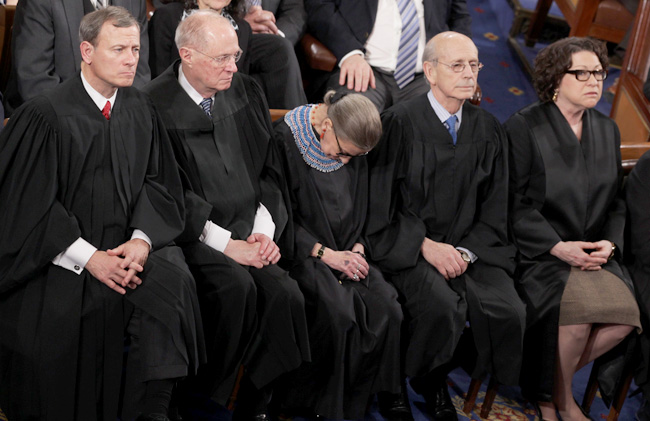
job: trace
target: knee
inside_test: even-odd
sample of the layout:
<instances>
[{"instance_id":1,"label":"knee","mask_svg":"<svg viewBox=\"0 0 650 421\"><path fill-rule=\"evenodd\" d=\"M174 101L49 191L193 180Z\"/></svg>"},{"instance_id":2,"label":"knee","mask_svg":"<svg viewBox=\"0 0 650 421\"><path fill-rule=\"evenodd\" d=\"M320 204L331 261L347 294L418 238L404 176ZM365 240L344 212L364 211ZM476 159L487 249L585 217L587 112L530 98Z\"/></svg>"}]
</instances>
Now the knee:
<instances>
[{"instance_id":1,"label":"knee","mask_svg":"<svg viewBox=\"0 0 650 421\"><path fill-rule=\"evenodd\" d=\"M577 325L570 325L560 326L558 330L559 331L559 335L577 342L583 342L587 340L591 333L592 326L589 324L581 324Z\"/></svg>"},{"instance_id":2,"label":"knee","mask_svg":"<svg viewBox=\"0 0 650 421\"><path fill-rule=\"evenodd\" d=\"M619 342L623 341L634 329L636 327L629 325L618 325L615 329L614 335L616 340Z\"/></svg>"}]
</instances>

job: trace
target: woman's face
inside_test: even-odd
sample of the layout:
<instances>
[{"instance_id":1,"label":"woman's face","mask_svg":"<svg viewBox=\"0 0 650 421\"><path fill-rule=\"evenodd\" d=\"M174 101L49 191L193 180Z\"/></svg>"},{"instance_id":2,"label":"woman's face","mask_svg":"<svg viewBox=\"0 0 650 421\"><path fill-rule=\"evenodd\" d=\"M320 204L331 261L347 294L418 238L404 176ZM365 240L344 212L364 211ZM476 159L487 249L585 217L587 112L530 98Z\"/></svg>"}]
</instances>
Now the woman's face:
<instances>
[{"instance_id":1,"label":"woman's face","mask_svg":"<svg viewBox=\"0 0 650 421\"><path fill-rule=\"evenodd\" d=\"M367 152L359 148L349 141L345 139L340 138L331 127L325 131L321 141L321 148L328 158L340 161L344 164L347 164L353 157L365 155Z\"/></svg>"},{"instance_id":2,"label":"woman's face","mask_svg":"<svg viewBox=\"0 0 650 421\"><path fill-rule=\"evenodd\" d=\"M592 73L587 81L579 81L574 74L566 73L562 78L559 85L557 99L556 103L559 108L569 111L578 111L594 107L601 98L603 85L603 81L597 81ZM586 70L591 71L604 69L603 68L598 58L593 52L586 51L583 51L572 54L572 64L569 70Z\"/></svg>"},{"instance_id":3,"label":"woman's face","mask_svg":"<svg viewBox=\"0 0 650 421\"><path fill-rule=\"evenodd\" d=\"M211 9L220 12L223 8L228 6L232 0L197 0L198 8L201 9Z\"/></svg>"}]
</instances>

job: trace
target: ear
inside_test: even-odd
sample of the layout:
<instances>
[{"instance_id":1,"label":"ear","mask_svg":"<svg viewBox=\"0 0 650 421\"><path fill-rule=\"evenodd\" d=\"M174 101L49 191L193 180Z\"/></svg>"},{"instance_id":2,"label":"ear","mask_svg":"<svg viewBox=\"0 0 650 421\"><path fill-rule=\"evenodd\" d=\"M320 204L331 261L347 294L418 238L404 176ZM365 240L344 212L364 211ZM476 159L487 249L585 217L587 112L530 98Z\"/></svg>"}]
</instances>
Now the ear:
<instances>
[{"instance_id":1,"label":"ear","mask_svg":"<svg viewBox=\"0 0 650 421\"><path fill-rule=\"evenodd\" d=\"M437 69L432 62L426 60L423 64L423 71L430 85L435 85L436 83Z\"/></svg>"},{"instance_id":2,"label":"ear","mask_svg":"<svg viewBox=\"0 0 650 421\"><path fill-rule=\"evenodd\" d=\"M190 49L186 47L182 47L179 51L179 55L184 65L191 67L192 65L192 53Z\"/></svg>"},{"instance_id":3,"label":"ear","mask_svg":"<svg viewBox=\"0 0 650 421\"><path fill-rule=\"evenodd\" d=\"M331 119L329 118L325 118L321 123L321 129L323 132L329 130L331 130L333 126L333 123Z\"/></svg>"},{"instance_id":4,"label":"ear","mask_svg":"<svg viewBox=\"0 0 650 421\"><path fill-rule=\"evenodd\" d=\"M82 59L86 64L92 64L92 55L94 51L94 47L91 43L87 41L84 41L80 44L80 48Z\"/></svg>"}]
</instances>

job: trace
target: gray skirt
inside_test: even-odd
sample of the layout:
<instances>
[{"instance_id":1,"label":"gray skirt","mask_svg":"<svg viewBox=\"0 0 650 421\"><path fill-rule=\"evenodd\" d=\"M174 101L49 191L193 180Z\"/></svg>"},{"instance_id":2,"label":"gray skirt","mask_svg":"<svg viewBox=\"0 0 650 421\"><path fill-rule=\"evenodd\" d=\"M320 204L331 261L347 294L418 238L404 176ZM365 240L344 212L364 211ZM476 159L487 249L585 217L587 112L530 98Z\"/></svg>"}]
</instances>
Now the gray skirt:
<instances>
[{"instance_id":1,"label":"gray skirt","mask_svg":"<svg viewBox=\"0 0 650 421\"><path fill-rule=\"evenodd\" d=\"M639 307L633 294L621 279L606 270L590 271L583 271L579 268L572 267L561 299L559 325L590 324L595 323L618 324L636 326L640 332L641 327Z\"/></svg>"}]
</instances>

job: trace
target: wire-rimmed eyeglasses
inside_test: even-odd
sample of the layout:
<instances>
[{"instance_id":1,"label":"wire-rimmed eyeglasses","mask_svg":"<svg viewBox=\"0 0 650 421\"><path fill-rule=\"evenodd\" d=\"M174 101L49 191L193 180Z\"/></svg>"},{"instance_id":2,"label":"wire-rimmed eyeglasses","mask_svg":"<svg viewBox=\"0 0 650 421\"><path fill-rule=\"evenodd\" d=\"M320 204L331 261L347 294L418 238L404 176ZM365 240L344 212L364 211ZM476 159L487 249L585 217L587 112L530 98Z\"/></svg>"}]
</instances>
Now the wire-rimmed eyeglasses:
<instances>
[{"instance_id":1,"label":"wire-rimmed eyeglasses","mask_svg":"<svg viewBox=\"0 0 650 421\"><path fill-rule=\"evenodd\" d=\"M471 62L467 63L457 62L450 64L442 62L437 59L431 60L438 63L442 64L450 68L454 73L460 73L464 71L468 64L473 73L477 73L484 67L483 63L477 62Z\"/></svg>"},{"instance_id":2,"label":"wire-rimmed eyeglasses","mask_svg":"<svg viewBox=\"0 0 650 421\"><path fill-rule=\"evenodd\" d=\"M235 54L227 54L216 57L211 56L200 51L195 49L192 49L195 51L211 59L217 66L221 67L225 67L232 58L236 64L240 59L243 53L241 49Z\"/></svg>"}]
</instances>

